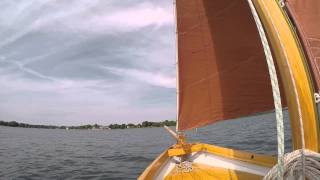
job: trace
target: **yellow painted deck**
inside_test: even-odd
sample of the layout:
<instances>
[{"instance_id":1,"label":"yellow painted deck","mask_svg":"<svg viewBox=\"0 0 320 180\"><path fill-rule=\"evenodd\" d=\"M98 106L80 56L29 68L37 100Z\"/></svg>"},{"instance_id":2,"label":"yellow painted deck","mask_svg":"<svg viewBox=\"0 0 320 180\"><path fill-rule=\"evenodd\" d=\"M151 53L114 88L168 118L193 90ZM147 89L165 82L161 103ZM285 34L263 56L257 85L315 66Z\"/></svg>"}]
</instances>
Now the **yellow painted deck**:
<instances>
[{"instance_id":1,"label":"yellow painted deck","mask_svg":"<svg viewBox=\"0 0 320 180\"><path fill-rule=\"evenodd\" d=\"M138 179L141 180L146 180L157 179L158 173L164 169L162 169L164 164L168 163L168 160L174 156L182 155L188 152L189 153L204 152L233 160L263 167L270 168L276 164L276 157L257 154L245 152L212 145L199 143L201 144L189 144L189 147L187 151L183 149L179 148L172 147L163 153L154 160ZM234 180L240 179L244 180L249 179L262 179L261 176L232 169L227 169L219 167L214 166L210 166L193 162L193 168L192 172L186 173L179 173L174 166L165 177L165 179L236 179Z\"/></svg>"},{"instance_id":2,"label":"yellow painted deck","mask_svg":"<svg viewBox=\"0 0 320 180\"><path fill-rule=\"evenodd\" d=\"M215 180L224 180L222 179L234 180L243 179L258 180L262 179L262 176L254 175L252 174L234 170L221 168L211 167L204 165L197 164L193 164L193 170L190 172L179 172L176 167L166 176L165 180L195 180L193 179L202 180L208 180L206 179Z\"/></svg>"}]
</instances>

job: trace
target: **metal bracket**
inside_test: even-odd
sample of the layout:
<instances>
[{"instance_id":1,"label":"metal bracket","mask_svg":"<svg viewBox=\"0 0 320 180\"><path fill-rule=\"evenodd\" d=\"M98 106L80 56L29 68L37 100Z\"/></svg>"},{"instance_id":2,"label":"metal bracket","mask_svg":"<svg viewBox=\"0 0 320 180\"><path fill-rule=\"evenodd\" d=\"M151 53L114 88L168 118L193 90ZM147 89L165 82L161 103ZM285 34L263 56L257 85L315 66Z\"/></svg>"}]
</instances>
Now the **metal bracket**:
<instances>
[{"instance_id":1,"label":"metal bracket","mask_svg":"<svg viewBox=\"0 0 320 180\"><path fill-rule=\"evenodd\" d=\"M285 7L285 3L284 0L280 0L278 1L281 8L284 8Z\"/></svg>"},{"instance_id":2,"label":"metal bracket","mask_svg":"<svg viewBox=\"0 0 320 180\"><path fill-rule=\"evenodd\" d=\"M315 101L317 103L319 103L320 101L320 94L318 93L314 93Z\"/></svg>"}]
</instances>

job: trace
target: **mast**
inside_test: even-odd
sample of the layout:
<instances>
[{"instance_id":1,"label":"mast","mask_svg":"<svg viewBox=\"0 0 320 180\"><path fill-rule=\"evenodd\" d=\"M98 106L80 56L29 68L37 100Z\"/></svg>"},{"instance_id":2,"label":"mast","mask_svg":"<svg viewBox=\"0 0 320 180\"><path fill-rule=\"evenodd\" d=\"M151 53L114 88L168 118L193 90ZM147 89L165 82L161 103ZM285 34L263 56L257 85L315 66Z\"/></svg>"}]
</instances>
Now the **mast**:
<instances>
[{"instance_id":1,"label":"mast","mask_svg":"<svg viewBox=\"0 0 320 180\"><path fill-rule=\"evenodd\" d=\"M176 105L177 109L176 116L176 132L178 132L178 127L179 123L178 119L179 111L179 72L178 49L178 38L177 21L177 15L176 10L177 12L176 0L173 0L173 7L175 30L175 40L176 52L175 56L176 60L175 67L176 65Z\"/></svg>"},{"instance_id":2,"label":"mast","mask_svg":"<svg viewBox=\"0 0 320 180\"><path fill-rule=\"evenodd\" d=\"M313 85L310 76L308 67L303 50L300 45L296 33L283 9L279 5L277 1L259 0L254 2L254 4L265 28L277 62L279 70L283 83L285 93L290 117L292 135L293 149L299 149L303 148L302 139L304 136L305 148L318 152L320 148L320 132L319 128L318 115L314 98L314 94Z\"/></svg>"}]
</instances>

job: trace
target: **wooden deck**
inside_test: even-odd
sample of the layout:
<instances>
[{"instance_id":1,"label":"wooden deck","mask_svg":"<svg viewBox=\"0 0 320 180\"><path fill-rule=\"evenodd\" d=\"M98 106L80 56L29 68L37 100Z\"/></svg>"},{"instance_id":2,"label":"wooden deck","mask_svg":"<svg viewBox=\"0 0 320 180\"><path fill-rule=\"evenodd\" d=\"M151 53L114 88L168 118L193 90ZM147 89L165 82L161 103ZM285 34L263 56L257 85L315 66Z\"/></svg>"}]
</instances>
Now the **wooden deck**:
<instances>
[{"instance_id":1,"label":"wooden deck","mask_svg":"<svg viewBox=\"0 0 320 180\"><path fill-rule=\"evenodd\" d=\"M193 179L201 180L205 180L209 179L214 180L220 180L224 179L233 180L244 179L257 180L261 180L263 176L260 176L252 174L234 170L221 168L212 167L204 165L197 164L193 164L192 166L193 168L191 172L179 172L176 167L166 176L165 180L195 180Z\"/></svg>"}]
</instances>

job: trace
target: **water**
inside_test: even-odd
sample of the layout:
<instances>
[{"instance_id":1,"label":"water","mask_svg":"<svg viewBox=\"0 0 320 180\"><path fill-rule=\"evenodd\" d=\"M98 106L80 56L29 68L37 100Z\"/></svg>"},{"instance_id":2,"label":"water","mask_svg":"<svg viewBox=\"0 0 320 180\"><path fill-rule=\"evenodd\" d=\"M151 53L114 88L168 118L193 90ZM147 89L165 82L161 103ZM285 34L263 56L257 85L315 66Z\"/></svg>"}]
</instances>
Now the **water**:
<instances>
[{"instance_id":1,"label":"water","mask_svg":"<svg viewBox=\"0 0 320 180\"><path fill-rule=\"evenodd\" d=\"M67 130L31 129L4 127L0 127L0 179L118 179L136 179L147 166L162 152L175 142L163 128L132 129L120 130L96 131L86 130ZM270 115L263 115L231 121L224 121L208 127L188 132L188 138L191 141L199 141L239 149L260 153L271 154L276 154L276 130L274 116ZM289 150L291 146L289 123L286 121L286 149Z\"/></svg>"}]
</instances>

